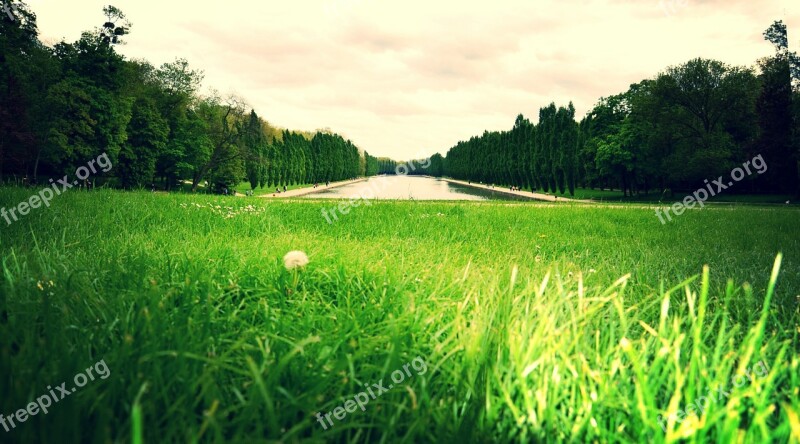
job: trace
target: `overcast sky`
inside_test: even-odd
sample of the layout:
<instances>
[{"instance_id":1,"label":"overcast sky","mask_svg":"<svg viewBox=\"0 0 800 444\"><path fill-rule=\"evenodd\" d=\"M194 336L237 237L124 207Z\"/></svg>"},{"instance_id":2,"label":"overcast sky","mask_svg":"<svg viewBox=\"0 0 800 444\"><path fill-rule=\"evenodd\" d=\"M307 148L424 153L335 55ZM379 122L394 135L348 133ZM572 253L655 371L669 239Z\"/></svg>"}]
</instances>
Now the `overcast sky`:
<instances>
[{"instance_id":1,"label":"overcast sky","mask_svg":"<svg viewBox=\"0 0 800 444\"><path fill-rule=\"evenodd\" d=\"M776 18L788 23L791 46L796 50L800 41L800 0L649 0L543 1L325 0L182 2L145 0L114 0L134 25L121 52L130 58L144 58L157 66L181 56L205 73L204 87L242 96L267 121L289 129L311 130L327 127L347 137L372 154L401 159L440 152L484 130L509 130L519 112L535 121L539 108L553 101L562 106L573 100L580 119L600 97L625 91L630 84L652 76L663 69L699 56L718 59L730 64L750 65L773 50L760 35ZM44 41L77 40L81 32L103 24L102 6L110 0L30 0Z\"/></svg>"}]
</instances>

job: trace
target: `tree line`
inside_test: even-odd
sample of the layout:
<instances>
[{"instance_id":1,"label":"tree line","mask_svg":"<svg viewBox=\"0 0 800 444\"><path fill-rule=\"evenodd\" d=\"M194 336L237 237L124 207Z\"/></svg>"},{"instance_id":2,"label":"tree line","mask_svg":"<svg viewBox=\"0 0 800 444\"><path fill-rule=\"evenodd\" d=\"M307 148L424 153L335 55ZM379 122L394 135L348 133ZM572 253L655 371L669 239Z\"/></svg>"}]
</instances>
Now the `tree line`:
<instances>
[{"instance_id":1,"label":"tree line","mask_svg":"<svg viewBox=\"0 0 800 444\"><path fill-rule=\"evenodd\" d=\"M667 69L653 78L631 85L628 91L601 99L579 123L572 103L563 108L552 104L539 110L538 122L533 123L522 115L518 116L512 129L498 132L488 132L457 144L448 151L444 164L444 174L460 179L517 186L548 192L573 193L576 187L620 189L626 196L685 189L695 189L707 179L727 174L744 160L762 155L769 168L762 176L749 178L735 189L739 192L800 194L800 58L788 49L787 28L778 20L765 31L764 38L775 46L774 55L758 60L755 67L730 66L719 61L698 58Z\"/></svg>"},{"instance_id":2,"label":"tree line","mask_svg":"<svg viewBox=\"0 0 800 444\"><path fill-rule=\"evenodd\" d=\"M232 187L246 179L253 188L341 180L367 174L367 162L373 174L377 174L374 158L362 152L350 141L325 129L312 133L283 130L260 118L241 98L221 95L214 91L203 96L197 92L204 76L182 59L156 67L143 60L127 60L116 51L132 27L121 10L111 6L103 8L105 19L99 27L85 33L74 43L60 42L51 47L40 42L35 14L24 2L12 1L9 10L14 12L0 16L0 182L10 180L32 184L73 171L88 160L106 152L115 166L108 177L98 179L123 188L151 187L155 182L169 190L187 180L194 191L206 183L218 189Z\"/></svg>"},{"instance_id":3,"label":"tree line","mask_svg":"<svg viewBox=\"0 0 800 444\"><path fill-rule=\"evenodd\" d=\"M509 131L485 132L451 148L445 158L437 154L426 160L401 162L373 156L328 129L311 133L279 129L263 119L239 97L198 93L204 75L182 59L156 67L144 60L127 60L115 50L132 29L123 12L111 5L103 9L105 20L74 43L60 42L51 47L39 41L35 15L24 2L12 1L13 15L0 14L0 182L10 179L34 184L71 172L91 158L106 152L115 167L103 181L124 188L148 187L155 183L170 190L188 181L193 191L206 184L216 189L230 188L245 180L254 188L341 180L361 176L403 173L414 175L444 176L551 192L574 193L575 187L621 189L627 196L698 187L706 179L725 174L744 160L761 154L769 167L765 174L743 181L734 191L767 193L800 194L800 60L788 47L787 27L778 20L764 32L764 38L775 46L775 54L757 61L755 67L739 67L708 59L694 59L631 86L626 92L602 98L584 118L576 122L574 105L541 107L536 123L520 114Z\"/></svg>"}]
</instances>

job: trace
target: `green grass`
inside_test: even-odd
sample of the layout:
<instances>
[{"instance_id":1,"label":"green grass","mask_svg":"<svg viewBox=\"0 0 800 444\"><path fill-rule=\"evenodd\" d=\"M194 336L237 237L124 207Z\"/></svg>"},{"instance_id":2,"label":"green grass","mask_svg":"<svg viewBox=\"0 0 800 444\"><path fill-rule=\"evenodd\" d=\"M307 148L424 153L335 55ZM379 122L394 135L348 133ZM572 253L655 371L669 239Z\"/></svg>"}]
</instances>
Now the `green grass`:
<instances>
[{"instance_id":1,"label":"green grass","mask_svg":"<svg viewBox=\"0 0 800 444\"><path fill-rule=\"evenodd\" d=\"M670 204L682 201L687 195L691 195L696 190L686 191L675 191L670 195L656 191L652 191L646 195L625 196L620 190L606 190L577 188L573 197L568 193L547 193L563 197L569 197L579 199L589 199L601 202L657 203ZM717 203L765 204L783 204L787 201L798 204L797 199L790 195L762 194L744 194L723 193L709 197L708 202Z\"/></svg>"},{"instance_id":2,"label":"green grass","mask_svg":"<svg viewBox=\"0 0 800 444\"><path fill-rule=\"evenodd\" d=\"M237 193L244 194L251 189L251 184L248 182L242 182L234 188ZM255 196L263 195L274 194L275 188L266 187L264 188L257 188L253 191ZM304 188L308 188L313 186L313 184L294 184L292 185L286 185L287 191ZM278 186L279 190L283 192L283 186Z\"/></svg>"},{"instance_id":3,"label":"green grass","mask_svg":"<svg viewBox=\"0 0 800 444\"><path fill-rule=\"evenodd\" d=\"M238 194L245 195L247 191L251 190L251 184L248 182L242 182L233 188ZM259 188L254 189L254 196L273 194L276 187L269 188L271 187ZM191 183L181 183L175 191L185 193L191 193ZM312 187L314 184L296 184L292 185L287 185L287 191L297 189ZM198 189L198 193L206 193L205 185L199 185ZM283 186L277 187L283 192Z\"/></svg>"},{"instance_id":4,"label":"green grass","mask_svg":"<svg viewBox=\"0 0 800 444\"><path fill-rule=\"evenodd\" d=\"M329 226L320 212L330 201L257 201L198 195L100 192L69 192L0 232L3 279L0 289L0 413L8 416L55 386L103 358L112 374L92 382L10 432L0 431L3 442L538 442L672 442L685 438L691 442L786 442L800 439L799 347L800 239L797 208L723 207L688 212L663 226L650 208L512 203L379 202L356 208ZM428 367L324 431L314 416L332 410L419 356ZM685 422L658 423L709 392L721 389L730 394ZM312 262L300 271L286 271L280 258L289 250L305 250ZM28 198L30 189L1 189L0 205L8 207ZM770 372L737 386L733 380L763 361ZM774 265L781 251L780 272Z\"/></svg>"},{"instance_id":5,"label":"green grass","mask_svg":"<svg viewBox=\"0 0 800 444\"><path fill-rule=\"evenodd\" d=\"M672 194L655 191L651 191L647 194L641 194L633 196L626 196L620 189L602 189L576 188L573 195L567 191L563 193L559 192L544 192L540 190L534 191L539 193L561 197L585 200L593 200L599 202L630 203L646 203L670 205L681 200L697 190L676 190ZM788 201L793 205L800 204L796 196L775 194L736 194L728 192L710 196L707 201L711 203L762 204L778 204L783 205ZM495 187L508 189L509 185L498 185ZM530 191L528 188L523 191Z\"/></svg>"}]
</instances>

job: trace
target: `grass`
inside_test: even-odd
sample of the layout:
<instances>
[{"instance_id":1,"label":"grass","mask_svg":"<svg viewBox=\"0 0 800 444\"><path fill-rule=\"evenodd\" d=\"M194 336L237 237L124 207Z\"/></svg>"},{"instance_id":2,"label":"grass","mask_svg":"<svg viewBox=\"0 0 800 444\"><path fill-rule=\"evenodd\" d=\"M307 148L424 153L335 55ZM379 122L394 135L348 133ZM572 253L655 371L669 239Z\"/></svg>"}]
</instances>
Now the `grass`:
<instances>
[{"instance_id":1,"label":"grass","mask_svg":"<svg viewBox=\"0 0 800 444\"><path fill-rule=\"evenodd\" d=\"M264 195L269 195L274 194L274 188L266 187L262 188L257 188L253 191L255 196ZM251 189L251 184L248 182L242 182L234 188L237 193L244 194ZM289 191L297 189L313 187L314 184L295 184L291 185L286 186L287 191ZM278 186L279 190L283 192L283 186Z\"/></svg>"},{"instance_id":2,"label":"grass","mask_svg":"<svg viewBox=\"0 0 800 444\"><path fill-rule=\"evenodd\" d=\"M646 194L641 194L633 196L626 196L620 189L602 189L576 188L573 195L568 192L544 192L537 190L533 192L561 197L584 200L593 200L599 202L630 203L645 203L671 205L682 200L687 196L691 195L695 190L676 190L671 194L653 190ZM794 205L798 204L796 196L781 194L747 194L722 193L708 197L707 202L711 203L732 204L776 204L785 205L787 201ZM508 189L509 185L495 185L500 189ZM529 188L522 191L530 191Z\"/></svg>"},{"instance_id":3,"label":"grass","mask_svg":"<svg viewBox=\"0 0 800 444\"><path fill-rule=\"evenodd\" d=\"M244 195L252 189L250 182L242 182L233 188L233 189L237 194ZM274 193L274 188L266 187L263 188L259 187L254 190L254 196L270 195ZM287 191L312 187L315 185L313 184L294 184L285 186ZM182 182L175 192L191 193L191 183ZM206 193L205 185L199 185L198 189L198 193ZM283 193L283 185L277 187Z\"/></svg>"},{"instance_id":4,"label":"grass","mask_svg":"<svg viewBox=\"0 0 800 444\"><path fill-rule=\"evenodd\" d=\"M752 442L800 440L799 354L800 240L797 208L724 207L690 211L663 227L651 209L569 205L436 202L379 202L357 208L334 224L327 224L320 211L329 201L256 201L201 195L99 192L69 192L0 232L3 280L0 292L0 413L8 416L56 386L103 358L112 375L96 380L11 431L0 430L4 442L526 442L547 441L600 442ZM426 368L324 430L314 415L333 411L372 384L390 382L391 373L420 357ZM676 416L702 396L721 390L727 394L679 423ZM280 260L290 249L307 251L311 261L304 269L287 271ZM8 207L27 198L31 190L6 188L0 194L0 205ZM770 370L756 374L759 362Z\"/></svg>"},{"instance_id":5,"label":"grass","mask_svg":"<svg viewBox=\"0 0 800 444\"><path fill-rule=\"evenodd\" d=\"M232 189L237 193L242 195L251 190L251 184L248 182L241 182ZM274 188L267 187L261 188L259 187L254 190L254 195L256 196L272 194L274 193ZM191 188L191 183L181 182L175 192L192 193ZM312 187L314 184L296 184L292 185L286 185L287 191L297 189ZM206 189L204 185L199 185L197 193L205 193ZM283 192L283 186L277 187Z\"/></svg>"},{"instance_id":6,"label":"grass","mask_svg":"<svg viewBox=\"0 0 800 444\"><path fill-rule=\"evenodd\" d=\"M582 199L591 199L600 202L658 203L670 205L680 201L697 190L685 191L676 190L671 195L652 190L648 195L642 194L634 196L625 196L621 190L607 190L576 188L574 197L567 193L548 193L563 197ZM722 193L708 198L708 202L717 203L760 204L783 204L787 201L797 204L797 199L790 195L766 194L744 194Z\"/></svg>"}]
</instances>

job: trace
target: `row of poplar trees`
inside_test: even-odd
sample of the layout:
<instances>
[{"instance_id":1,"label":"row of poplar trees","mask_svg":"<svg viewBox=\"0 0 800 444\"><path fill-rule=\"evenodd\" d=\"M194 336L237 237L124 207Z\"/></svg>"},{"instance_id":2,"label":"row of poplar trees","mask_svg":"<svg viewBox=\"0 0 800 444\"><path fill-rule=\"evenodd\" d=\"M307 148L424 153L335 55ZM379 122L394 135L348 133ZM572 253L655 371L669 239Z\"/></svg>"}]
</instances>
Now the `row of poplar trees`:
<instances>
[{"instance_id":1,"label":"row of poplar trees","mask_svg":"<svg viewBox=\"0 0 800 444\"><path fill-rule=\"evenodd\" d=\"M327 132L318 132L311 136L286 130L278 137L270 138L266 123L259 118L255 111L251 111L246 126L241 130L240 149L244 153L243 163L247 179L253 189L283 185L318 183L349 179L365 174L365 162L356 146L341 136ZM237 177L230 177L231 182Z\"/></svg>"},{"instance_id":2,"label":"row of poplar trees","mask_svg":"<svg viewBox=\"0 0 800 444\"><path fill-rule=\"evenodd\" d=\"M572 193L575 187L619 189L631 195L699 189L708 180L730 175L731 171L760 155L768 167L763 173L749 175L728 192L740 192L800 195L800 56L789 50L787 28L778 20L764 32L764 38L775 46L775 54L758 60L753 66L731 66L719 61L699 58L668 68L654 77L632 85L627 91L601 99L578 124L573 106L557 107L553 104L540 110L536 125L520 115L510 131L488 132L459 143L447 153L444 168L445 174L459 179L516 186L549 192Z\"/></svg>"},{"instance_id":3,"label":"row of poplar trees","mask_svg":"<svg viewBox=\"0 0 800 444\"><path fill-rule=\"evenodd\" d=\"M566 107L557 107L553 104L539 110L539 124L533 124L522 115L518 116L512 129L504 132L486 132L481 136L459 143L448 151L444 164L444 174L458 179L517 186L545 191L574 192L577 175L579 128L575 120L575 109L571 103Z\"/></svg>"}]
</instances>

